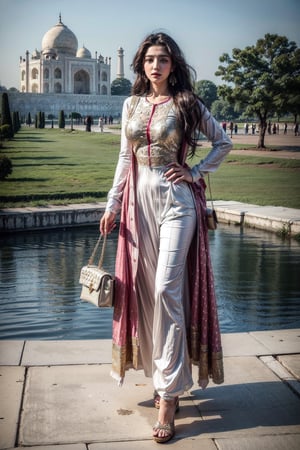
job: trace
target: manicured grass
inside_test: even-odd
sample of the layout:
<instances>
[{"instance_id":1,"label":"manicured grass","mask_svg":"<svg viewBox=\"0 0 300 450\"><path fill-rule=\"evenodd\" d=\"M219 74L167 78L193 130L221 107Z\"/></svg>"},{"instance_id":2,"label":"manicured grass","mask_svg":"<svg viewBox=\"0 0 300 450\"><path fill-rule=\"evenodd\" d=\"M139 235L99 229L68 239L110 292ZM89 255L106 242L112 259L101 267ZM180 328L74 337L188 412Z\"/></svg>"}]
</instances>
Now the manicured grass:
<instances>
[{"instance_id":1,"label":"manicured grass","mask_svg":"<svg viewBox=\"0 0 300 450\"><path fill-rule=\"evenodd\" d=\"M0 182L0 202L2 208L16 206L106 201L107 192L111 186L119 151L120 136L116 134L50 129L39 130L32 128L23 128L12 141L5 142L0 154L6 154L13 162L13 172L7 180ZM233 200L262 205L270 205L300 208L300 160L274 158L271 151L268 157L237 155L233 150L216 173L210 176L214 199ZM208 150L201 147L193 161L188 161L191 165L204 157Z\"/></svg>"},{"instance_id":2,"label":"manicured grass","mask_svg":"<svg viewBox=\"0 0 300 450\"><path fill-rule=\"evenodd\" d=\"M300 160L291 159L275 158L270 151L269 157L261 156L236 155L233 149L223 164L219 167L218 171L210 176L211 187L213 196L215 200L233 200L251 204L279 206L294 208L300 208ZM207 148L200 151L198 158L202 159L207 152Z\"/></svg>"},{"instance_id":3,"label":"manicured grass","mask_svg":"<svg viewBox=\"0 0 300 450\"><path fill-rule=\"evenodd\" d=\"M5 206L15 204L21 205L32 199L40 204L49 203L47 199L51 199L51 203L57 203L58 200L75 198L82 201L88 197L104 200L110 187L119 150L119 136L112 134L89 133L81 131L76 131L53 129L38 130L25 128L15 136L14 140L5 143L6 148L2 150L13 162L13 173L8 179L0 184L0 197Z\"/></svg>"}]
</instances>

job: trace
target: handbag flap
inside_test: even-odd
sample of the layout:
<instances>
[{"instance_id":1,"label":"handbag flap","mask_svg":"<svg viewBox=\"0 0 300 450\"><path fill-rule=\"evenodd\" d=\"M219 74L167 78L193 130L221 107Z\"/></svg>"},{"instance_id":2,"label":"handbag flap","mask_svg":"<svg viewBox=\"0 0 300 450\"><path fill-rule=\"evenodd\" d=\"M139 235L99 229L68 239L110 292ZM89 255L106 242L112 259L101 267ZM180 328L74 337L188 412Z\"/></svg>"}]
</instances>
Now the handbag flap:
<instances>
[{"instance_id":1,"label":"handbag flap","mask_svg":"<svg viewBox=\"0 0 300 450\"><path fill-rule=\"evenodd\" d=\"M85 286L87 286L92 292L93 290L97 291L100 289L101 281L105 278L113 279L112 278L112 276L107 272L101 269L94 265L89 265L85 266L81 269L79 283Z\"/></svg>"}]
</instances>

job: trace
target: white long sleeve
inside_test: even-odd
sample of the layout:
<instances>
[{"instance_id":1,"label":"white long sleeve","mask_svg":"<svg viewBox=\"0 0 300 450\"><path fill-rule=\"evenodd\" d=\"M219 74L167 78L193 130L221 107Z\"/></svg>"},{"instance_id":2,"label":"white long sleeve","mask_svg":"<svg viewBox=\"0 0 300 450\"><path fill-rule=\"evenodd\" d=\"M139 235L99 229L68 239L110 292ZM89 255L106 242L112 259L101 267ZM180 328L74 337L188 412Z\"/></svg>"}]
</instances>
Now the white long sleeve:
<instances>
[{"instance_id":1,"label":"white long sleeve","mask_svg":"<svg viewBox=\"0 0 300 450\"><path fill-rule=\"evenodd\" d=\"M126 123L127 125L129 106L130 102L130 98L127 98L124 102L123 106L122 115L121 140L119 158L114 177L113 185L111 189L108 194L108 199L106 209L106 211L111 211L115 213L119 212L121 208L123 192L129 170L130 168L132 151L131 150L131 145L126 137L125 131Z\"/></svg>"},{"instance_id":2,"label":"white long sleeve","mask_svg":"<svg viewBox=\"0 0 300 450\"><path fill-rule=\"evenodd\" d=\"M219 166L231 149L233 147L230 139L217 121L213 117L206 107L201 103L202 113L202 117L200 126L200 130L212 144L212 148L206 157L197 164L192 167L191 172L194 181L199 180L205 173L216 171Z\"/></svg>"}]
</instances>

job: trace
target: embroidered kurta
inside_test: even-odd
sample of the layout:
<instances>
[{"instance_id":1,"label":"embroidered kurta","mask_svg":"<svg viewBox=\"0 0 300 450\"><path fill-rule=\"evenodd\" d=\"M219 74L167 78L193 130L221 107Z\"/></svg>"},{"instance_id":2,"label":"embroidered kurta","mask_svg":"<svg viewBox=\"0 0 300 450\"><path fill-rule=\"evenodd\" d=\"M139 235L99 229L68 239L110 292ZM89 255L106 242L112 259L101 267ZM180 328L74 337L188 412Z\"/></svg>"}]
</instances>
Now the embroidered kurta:
<instances>
[{"instance_id":1,"label":"embroidered kurta","mask_svg":"<svg viewBox=\"0 0 300 450\"><path fill-rule=\"evenodd\" d=\"M108 196L107 209L116 213L121 210L120 228L116 264L116 293L113 323L113 351L112 374L121 384L128 368L144 368L145 374L154 378L154 384L165 398L178 395L191 386L191 377L188 368L189 359L199 367L199 385L206 387L210 376L215 383L221 383L223 379L222 352L211 266L210 261L205 213L206 209L203 176L207 172L215 171L231 148L231 141L201 102L202 118L199 129L212 143L212 149L205 159L190 169L194 180L191 185L185 182L176 185L165 180L164 173L167 164L174 161L185 165L186 151L180 126L172 99L156 105L149 103L145 97L127 99L124 103L122 118L121 149L112 188ZM169 264L168 250L164 252L164 245L173 246L175 259Z\"/></svg>"}]
</instances>

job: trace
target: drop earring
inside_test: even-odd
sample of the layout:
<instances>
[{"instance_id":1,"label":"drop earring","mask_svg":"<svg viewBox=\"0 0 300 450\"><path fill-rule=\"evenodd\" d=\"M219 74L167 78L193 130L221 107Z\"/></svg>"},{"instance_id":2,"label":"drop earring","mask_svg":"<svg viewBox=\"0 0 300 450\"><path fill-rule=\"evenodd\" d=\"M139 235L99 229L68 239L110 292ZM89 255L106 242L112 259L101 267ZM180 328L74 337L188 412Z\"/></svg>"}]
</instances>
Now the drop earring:
<instances>
[{"instance_id":1,"label":"drop earring","mask_svg":"<svg viewBox=\"0 0 300 450\"><path fill-rule=\"evenodd\" d=\"M174 72L172 72L169 77L169 82L173 87L177 82L177 80L175 75Z\"/></svg>"}]
</instances>

